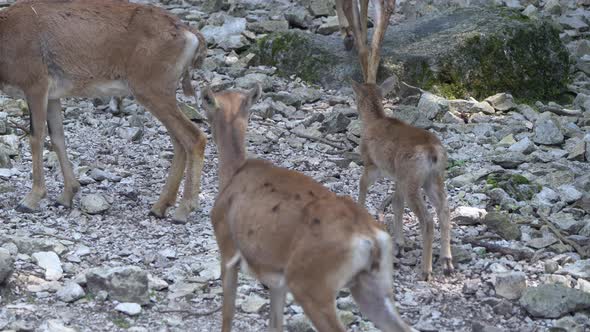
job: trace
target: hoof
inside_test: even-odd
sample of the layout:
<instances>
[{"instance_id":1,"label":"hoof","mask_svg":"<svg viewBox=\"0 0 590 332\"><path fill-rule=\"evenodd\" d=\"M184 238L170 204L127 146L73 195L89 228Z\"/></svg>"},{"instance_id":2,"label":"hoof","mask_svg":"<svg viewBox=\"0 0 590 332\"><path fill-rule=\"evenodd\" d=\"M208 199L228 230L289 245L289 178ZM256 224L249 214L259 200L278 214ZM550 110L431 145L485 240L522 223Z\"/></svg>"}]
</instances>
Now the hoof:
<instances>
[{"instance_id":1,"label":"hoof","mask_svg":"<svg viewBox=\"0 0 590 332\"><path fill-rule=\"evenodd\" d=\"M18 212L23 213L32 213L36 212L36 210L26 206L27 205L21 204L20 204L14 209Z\"/></svg>"},{"instance_id":2,"label":"hoof","mask_svg":"<svg viewBox=\"0 0 590 332\"><path fill-rule=\"evenodd\" d=\"M183 217L176 217L176 216L171 219L171 221L172 223L178 225L183 225L187 223L188 219L186 217L182 218Z\"/></svg>"},{"instance_id":3,"label":"hoof","mask_svg":"<svg viewBox=\"0 0 590 332\"><path fill-rule=\"evenodd\" d=\"M69 209L72 208L73 205L72 202L69 202L67 203L60 199L54 201L53 206L57 207L62 206Z\"/></svg>"},{"instance_id":4,"label":"hoof","mask_svg":"<svg viewBox=\"0 0 590 332\"><path fill-rule=\"evenodd\" d=\"M429 282L433 280L433 277L432 272L423 272L422 275L422 279L420 280L424 281Z\"/></svg>"},{"instance_id":5,"label":"hoof","mask_svg":"<svg viewBox=\"0 0 590 332\"><path fill-rule=\"evenodd\" d=\"M452 259L448 258L444 258L446 259L443 259L443 272L446 276L450 276L451 275L455 272L454 267L452 263Z\"/></svg>"},{"instance_id":6,"label":"hoof","mask_svg":"<svg viewBox=\"0 0 590 332\"><path fill-rule=\"evenodd\" d=\"M165 216L164 214L160 212L156 212L156 211L152 209L152 211L151 209L148 215L151 216L153 216L159 219L163 219Z\"/></svg>"},{"instance_id":7,"label":"hoof","mask_svg":"<svg viewBox=\"0 0 590 332\"><path fill-rule=\"evenodd\" d=\"M354 45L354 38L351 36L346 36L343 41L345 50L347 51L351 51L353 49Z\"/></svg>"}]
</instances>

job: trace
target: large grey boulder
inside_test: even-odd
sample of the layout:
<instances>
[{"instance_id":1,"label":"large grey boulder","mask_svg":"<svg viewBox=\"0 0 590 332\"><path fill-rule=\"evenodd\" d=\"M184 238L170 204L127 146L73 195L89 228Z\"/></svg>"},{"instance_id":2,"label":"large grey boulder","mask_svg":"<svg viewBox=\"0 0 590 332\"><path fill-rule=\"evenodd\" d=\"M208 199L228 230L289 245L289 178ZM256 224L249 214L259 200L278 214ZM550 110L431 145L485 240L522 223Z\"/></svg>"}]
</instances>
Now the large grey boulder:
<instances>
[{"instance_id":1,"label":"large grey boulder","mask_svg":"<svg viewBox=\"0 0 590 332\"><path fill-rule=\"evenodd\" d=\"M548 318L558 318L568 313L583 310L590 308L590 294L580 290L566 287L561 285L551 284L545 284L537 287L527 288L520 299L520 305L530 314L535 317Z\"/></svg>"},{"instance_id":2,"label":"large grey boulder","mask_svg":"<svg viewBox=\"0 0 590 332\"><path fill-rule=\"evenodd\" d=\"M146 305L149 301L148 286L148 277L147 272L136 266L122 266L124 267L104 268L103 267L90 269L86 274L87 286L90 292L95 294L100 291L104 291L108 292L110 298L123 302L133 302Z\"/></svg>"},{"instance_id":3,"label":"large grey boulder","mask_svg":"<svg viewBox=\"0 0 590 332\"><path fill-rule=\"evenodd\" d=\"M390 26L383 41L380 75L381 80L395 72L405 82L438 92L448 97L460 97L470 95L482 99L500 92L510 93L516 98L527 98L535 100L544 100L563 92L568 81L570 64L567 50L560 40L557 28L547 21L530 19L515 11L500 8L485 7L453 9L435 17L427 17ZM355 52L346 52L339 37L335 35L327 36L296 30L274 33L260 40L253 50L258 56L258 63L276 66L279 74L288 76L294 74L309 82L319 83L328 88L339 88L348 83L350 77L361 80L360 68Z\"/></svg>"}]
</instances>

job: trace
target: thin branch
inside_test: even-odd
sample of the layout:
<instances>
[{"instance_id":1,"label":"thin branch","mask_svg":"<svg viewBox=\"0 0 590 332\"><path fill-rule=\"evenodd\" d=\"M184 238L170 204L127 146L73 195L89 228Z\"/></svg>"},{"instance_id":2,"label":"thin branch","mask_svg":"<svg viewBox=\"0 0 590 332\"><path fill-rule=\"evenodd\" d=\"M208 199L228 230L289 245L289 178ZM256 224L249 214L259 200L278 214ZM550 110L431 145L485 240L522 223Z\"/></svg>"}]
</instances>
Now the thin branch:
<instances>
[{"instance_id":1,"label":"thin branch","mask_svg":"<svg viewBox=\"0 0 590 332\"><path fill-rule=\"evenodd\" d=\"M219 306L209 311L202 311L204 312L189 310L176 309L164 310L159 310L156 312L163 313L184 313L183 319L185 319L189 317L197 317L208 316L213 314L221 310L223 306Z\"/></svg>"},{"instance_id":2,"label":"thin branch","mask_svg":"<svg viewBox=\"0 0 590 332\"><path fill-rule=\"evenodd\" d=\"M500 253L504 255L512 255L517 261L524 260L531 260L533 257L533 252L522 249L512 248L506 247L495 243L485 242L480 240L465 238L464 237L463 241L472 245L485 248L487 250L492 252L496 252Z\"/></svg>"},{"instance_id":3,"label":"thin branch","mask_svg":"<svg viewBox=\"0 0 590 332\"><path fill-rule=\"evenodd\" d=\"M540 220L557 236L559 240L573 247L575 251L579 254L582 259L588 257L588 251L582 247L576 242L565 237L561 233L553 224L547 217L540 213L537 213Z\"/></svg>"},{"instance_id":4,"label":"thin branch","mask_svg":"<svg viewBox=\"0 0 590 332\"><path fill-rule=\"evenodd\" d=\"M303 133L295 130L291 131L287 129L283 128L271 123L263 122L259 122L260 125L276 128L285 132L288 132L298 137L313 140L329 146L338 149L338 153L349 151L352 148L349 146L345 146L335 143L335 142L324 137L320 137ZM343 143L345 142L340 142Z\"/></svg>"},{"instance_id":5,"label":"thin branch","mask_svg":"<svg viewBox=\"0 0 590 332\"><path fill-rule=\"evenodd\" d=\"M15 121L11 120L9 120L9 123L16 128L21 130L25 133L23 135L19 135L19 139L21 140L28 136L30 136L30 129L23 125Z\"/></svg>"},{"instance_id":6,"label":"thin branch","mask_svg":"<svg viewBox=\"0 0 590 332\"><path fill-rule=\"evenodd\" d=\"M323 137L319 137L307 134L297 131L291 131L291 133L299 137L308 139L313 140L332 147L343 151L348 151L349 149L348 147L344 147L338 144L333 143L327 139Z\"/></svg>"}]
</instances>

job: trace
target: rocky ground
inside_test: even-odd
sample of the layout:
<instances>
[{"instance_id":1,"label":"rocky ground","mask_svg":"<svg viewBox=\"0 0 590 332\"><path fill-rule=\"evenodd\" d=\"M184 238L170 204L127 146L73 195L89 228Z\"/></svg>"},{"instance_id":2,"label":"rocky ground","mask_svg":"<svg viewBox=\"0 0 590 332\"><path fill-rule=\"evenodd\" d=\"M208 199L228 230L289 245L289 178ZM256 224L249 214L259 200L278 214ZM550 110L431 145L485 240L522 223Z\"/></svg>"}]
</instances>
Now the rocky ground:
<instances>
[{"instance_id":1,"label":"rocky ground","mask_svg":"<svg viewBox=\"0 0 590 332\"><path fill-rule=\"evenodd\" d=\"M531 15L546 16L561 25L561 37L570 52L572 63L569 101L522 104L504 92L482 100L451 100L423 91L400 98L393 96L385 101L388 113L436 133L450 152L447 187L453 218L453 252L457 273L447 278L436 264L434 282L419 282L420 240L418 222L408 209L405 215L405 233L410 243L393 276L398 307L405 320L421 331L583 331L590 327L590 260L586 260L590 238L590 69L589 16L589 1L502 1L496 2ZM178 225L146 215L162 188L173 152L165 128L131 98L125 99L120 110L110 108L106 102L75 99L64 101L66 137L69 154L83 187L72 210L52 206L62 187L58 161L48 142L44 156L48 195L37 214L20 214L12 210L31 187L31 155L25 135L26 103L0 96L0 282L0 330L31 331L212 331L220 329L221 314L198 315L219 306L222 300L216 244L208 217L217 192L217 152L212 143L207 146L199 211L191 215L189 224ZM254 59L247 47L266 33L279 29L302 28L327 35L336 32L330 1L245 1L230 8L219 1L162 1L161 5L201 28L211 44L208 58L200 75L215 88L246 87L260 81L266 94L254 108L248 135L249 153L307 174L338 193L356 197L362 167L358 158L360 125L350 87L329 91L293 76L281 78L273 67L251 66ZM260 283L241 274L235 331L261 331L268 323L268 294ZM395 22L436 13L453 5L482 5L476 1L445 1L432 2L401 1ZM347 290L339 294L338 307L341 318L351 331L375 331L371 323L363 319ZM288 331L307 331L311 328L300 307L288 298L286 320ZM371 213L393 189L389 181L381 180L371 188L367 207ZM179 95L187 114L196 116L188 104L195 102ZM198 124L209 135L207 124ZM0 0L0 6L12 1Z\"/></svg>"}]
</instances>

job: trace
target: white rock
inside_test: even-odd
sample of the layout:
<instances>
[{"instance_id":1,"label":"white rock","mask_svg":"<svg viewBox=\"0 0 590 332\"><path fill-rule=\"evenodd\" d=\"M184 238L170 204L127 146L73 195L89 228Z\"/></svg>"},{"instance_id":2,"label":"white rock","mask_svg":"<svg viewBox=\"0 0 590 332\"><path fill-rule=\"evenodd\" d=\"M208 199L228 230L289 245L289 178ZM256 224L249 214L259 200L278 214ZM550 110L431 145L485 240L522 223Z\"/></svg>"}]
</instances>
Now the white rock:
<instances>
[{"instance_id":1,"label":"white rock","mask_svg":"<svg viewBox=\"0 0 590 332\"><path fill-rule=\"evenodd\" d=\"M140 305L136 303L124 302L123 303L119 303L114 309L118 311L126 314L130 316L135 316L140 314L142 309Z\"/></svg>"},{"instance_id":2,"label":"white rock","mask_svg":"<svg viewBox=\"0 0 590 332\"><path fill-rule=\"evenodd\" d=\"M98 194L90 194L82 197L81 202L82 210L89 214L97 214L105 211L109 209L111 205L107 201L102 195Z\"/></svg>"},{"instance_id":3,"label":"white rock","mask_svg":"<svg viewBox=\"0 0 590 332\"><path fill-rule=\"evenodd\" d=\"M51 319L46 321L35 331L40 332L77 332L77 330L76 329L65 326L63 322L56 319Z\"/></svg>"},{"instance_id":4,"label":"white rock","mask_svg":"<svg viewBox=\"0 0 590 332\"><path fill-rule=\"evenodd\" d=\"M268 301L265 299L261 297L256 294L252 293L253 294L248 295L241 304L241 308L244 312L251 313L258 313L262 308Z\"/></svg>"},{"instance_id":5,"label":"white rock","mask_svg":"<svg viewBox=\"0 0 590 332\"><path fill-rule=\"evenodd\" d=\"M149 288L154 290L158 290L158 291L166 289L169 287L168 283L164 280L155 276L148 274L148 282Z\"/></svg>"},{"instance_id":6,"label":"white rock","mask_svg":"<svg viewBox=\"0 0 590 332\"><path fill-rule=\"evenodd\" d=\"M579 191L572 185L568 184L566 184L557 188L558 191L560 196L561 200L569 204L570 203L574 202L582 198L583 194Z\"/></svg>"},{"instance_id":7,"label":"white rock","mask_svg":"<svg viewBox=\"0 0 590 332\"><path fill-rule=\"evenodd\" d=\"M526 275L522 272L509 272L495 275L494 285L496 294L507 299L514 300L520 298L522 294L526 288Z\"/></svg>"},{"instance_id":8,"label":"white rock","mask_svg":"<svg viewBox=\"0 0 590 332\"><path fill-rule=\"evenodd\" d=\"M68 282L57 292L57 296L61 301L68 302L73 302L85 296L85 291L81 286L76 283L72 282Z\"/></svg>"},{"instance_id":9,"label":"white rock","mask_svg":"<svg viewBox=\"0 0 590 332\"><path fill-rule=\"evenodd\" d=\"M46 270L45 273L45 279L50 280L57 280L61 279L63 275L63 271L59 257L55 252L49 251L51 252L41 252L33 253L33 257L38 265Z\"/></svg>"}]
</instances>

